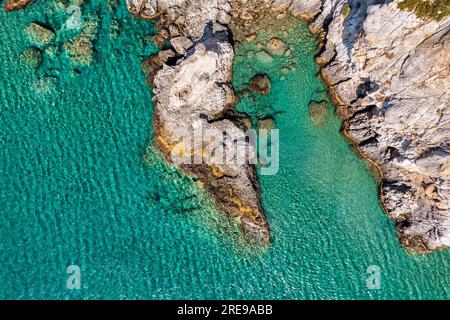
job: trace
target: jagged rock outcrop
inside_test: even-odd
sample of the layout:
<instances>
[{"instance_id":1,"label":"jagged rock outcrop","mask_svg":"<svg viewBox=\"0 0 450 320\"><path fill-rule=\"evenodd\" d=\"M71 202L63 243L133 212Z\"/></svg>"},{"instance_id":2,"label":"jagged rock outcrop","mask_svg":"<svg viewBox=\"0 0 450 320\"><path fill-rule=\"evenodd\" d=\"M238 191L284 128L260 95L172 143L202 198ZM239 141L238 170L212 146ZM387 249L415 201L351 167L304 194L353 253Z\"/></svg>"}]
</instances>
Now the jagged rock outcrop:
<instances>
[{"instance_id":1,"label":"jagged rock outcrop","mask_svg":"<svg viewBox=\"0 0 450 320\"><path fill-rule=\"evenodd\" d=\"M231 75L232 46L225 35L228 23L249 27L257 19L268 14L273 15L275 23L290 14L309 21L311 31L320 35L322 46L317 61L321 66L321 74L328 85L339 115L344 118L344 133L355 145L362 155L378 168L382 177L380 194L382 203L390 217L396 219L401 240L406 247L417 252L425 252L450 246L450 163L449 150L450 115L449 28L450 18L438 21L420 19L410 12L398 9L398 0L231 0L196 1L184 0L127 0L130 11L144 18L159 18L160 32L157 39L161 42L170 41L178 59L172 66L162 61L154 73L157 125L162 130L159 136L170 139L172 129L201 121L206 125L232 103L232 93L227 83ZM238 198L249 205L255 213L251 216L261 217L257 189L249 187L253 178L241 180L247 187ZM237 173L224 176L237 177L252 176L248 167L235 168ZM189 88L183 96L188 97L183 105L179 100L180 95L174 88L181 89L180 84ZM229 202L224 195L215 195L226 211ZM232 127L233 123L221 120L214 125ZM207 174L199 173L202 181L212 181ZM267 223L263 220L261 231L268 232ZM219 30L225 34L220 37L213 36ZM232 209L234 215L242 216L242 211L237 211ZM209 24L214 32L205 32ZM197 168L187 170L201 172L205 170ZM201 70L209 76L202 79ZM250 224L258 225L254 218ZM180 115L181 105L185 107Z\"/></svg>"},{"instance_id":2,"label":"jagged rock outcrop","mask_svg":"<svg viewBox=\"0 0 450 320\"><path fill-rule=\"evenodd\" d=\"M193 42L202 37L206 25L210 22L215 22L222 25L227 25L231 19L231 2L228 0L127 0L127 6L130 12L144 19L153 19L158 18L159 28L159 35L158 39L162 43L166 40L170 40L172 46L176 49L179 54L184 54L187 48L191 46Z\"/></svg>"}]
</instances>

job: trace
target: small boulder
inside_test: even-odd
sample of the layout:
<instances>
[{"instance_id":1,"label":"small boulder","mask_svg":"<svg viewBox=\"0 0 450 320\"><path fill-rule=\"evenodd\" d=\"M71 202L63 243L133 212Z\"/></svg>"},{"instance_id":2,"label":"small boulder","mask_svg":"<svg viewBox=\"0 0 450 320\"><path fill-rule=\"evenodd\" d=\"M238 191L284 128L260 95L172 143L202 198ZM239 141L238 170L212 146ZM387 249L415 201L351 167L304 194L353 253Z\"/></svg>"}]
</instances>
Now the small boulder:
<instances>
[{"instance_id":1,"label":"small boulder","mask_svg":"<svg viewBox=\"0 0 450 320\"><path fill-rule=\"evenodd\" d=\"M5 5L4 7L4 11L8 12L9 11L13 11L22 9L35 0L8 0Z\"/></svg>"},{"instance_id":2,"label":"small boulder","mask_svg":"<svg viewBox=\"0 0 450 320\"><path fill-rule=\"evenodd\" d=\"M257 74L251 79L250 86L250 90L255 93L266 95L270 93L271 86L271 82L267 75L261 74Z\"/></svg>"},{"instance_id":3,"label":"small boulder","mask_svg":"<svg viewBox=\"0 0 450 320\"><path fill-rule=\"evenodd\" d=\"M160 55L156 54L147 58L142 61L142 69L146 78L147 85L148 84L153 84L153 82L157 72L163 67L164 63Z\"/></svg>"},{"instance_id":4,"label":"small boulder","mask_svg":"<svg viewBox=\"0 0 450 320\"><path fill-rule=\"evenodd\" d=\"M193 45L193 42L188 38L184 36L180 36L171 39L170 42L172 46L178 54L183 55L184 55L189 48Z\"/></svg>"},{"instance_id":5,"label":"small boulder","mask_svg":"<svg viewBox=\"0 0 450 320\"><path fill-rule=\"evenodd\" d=\"M24 50L21 55L21 58L24 63L24 64L33 69L37 70L40 66L42 62L42 52L37 48L32 47Z\"/></svg>"},{"instance_id":6,"label":"small boulder","mask_svg":"<svg viewBox=\"0 0 450 320\"><path fill-rule=\"evenodd\" d=\"M36 23L30 23L26 29L25 30L33 44L39 47L44 47L50 44L55 38L55 33L51 30L43 26Z\"/></svg>"},{"instance_id":7,"label":"small boulder","mask_svg":"<svg viewBox=\"0 0 450 320\"><path fill-rule=\"evenodd\" d=\"M93 43L86 35L81 35L76 38L70 40L64 44L64 48L67 54L75 65L88 65L94 60Z\"/></svg>"},{"instance_id":8,"label":"small boulder","mask_svg":"<svg viewBox=\"0 0 450 320\"><path fill-rule=\"evenodd\" d=\"M266 136L270 134L271 130L275 129L275 121L271 116L258 120L257 126L260 131L260 134L264 136Z\"/></svg>"}]
</instances>

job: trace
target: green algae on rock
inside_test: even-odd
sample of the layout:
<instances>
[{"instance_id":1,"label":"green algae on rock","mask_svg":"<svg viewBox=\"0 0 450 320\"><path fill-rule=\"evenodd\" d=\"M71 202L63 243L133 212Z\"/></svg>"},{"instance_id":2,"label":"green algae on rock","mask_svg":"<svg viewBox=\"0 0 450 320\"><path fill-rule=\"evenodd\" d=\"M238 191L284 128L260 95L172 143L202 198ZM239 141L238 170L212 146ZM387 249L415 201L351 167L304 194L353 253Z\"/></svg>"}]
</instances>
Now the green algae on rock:
<instances>
[{"instance_id":1,"label":"green algae on rock","mask_svg":"<svg viewBox=\"0 0 450 320\"><path fill-rule=\"evenodd\" d=\"M438 21L450 15L450 0L404 0L398 4L398 7L403 10L407 10L413 12L419 17L427 19L433 19Z\"/></svg>"}]
</instances>

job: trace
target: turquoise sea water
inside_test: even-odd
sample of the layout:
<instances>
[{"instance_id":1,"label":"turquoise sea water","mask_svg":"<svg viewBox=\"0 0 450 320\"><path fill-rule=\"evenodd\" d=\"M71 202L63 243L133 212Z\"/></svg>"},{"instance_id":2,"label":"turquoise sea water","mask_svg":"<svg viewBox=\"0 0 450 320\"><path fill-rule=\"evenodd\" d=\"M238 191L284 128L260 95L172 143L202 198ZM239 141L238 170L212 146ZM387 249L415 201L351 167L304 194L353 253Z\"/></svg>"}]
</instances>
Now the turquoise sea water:
<instances>
[{"instance_id":1,"label":"turquoise sea water","mask_svg":"<svg viewBox=\"0 0 450 320\"><path fill-rule=\"evenodd\" d=\"M272 94L252 101L243 98L238 108L256 117L275 114L276 124L280 131L280 174L261 178L262 198L273 233L273 246L261 255L245 255L233 247L233 241L222 235L214 213L191 179L169 167L147 146L152 136L152 106L150 89L146 86L140 65L141 58L157 51L147 38L156 31L150 23L135 20L127 13L123 1L113 13L107 3L89 3L83 9L83 16L94 14L102 16L96 44L96 62L85 68L73 66L60 48L66 36L62 31L56 41L61 43L55 56L44 55L42 67L37 71L25 66L20 53L31 45L23 30L33 20L59 30L67 15L50 1L36 3L22 12L0 14L0 156L0 299L117 299L278 298L296 299L359 298L450 298L449 250L425 256L410 256L399 245L393 225L384 214L377 199L376 183L363 162L350 149L339 133L340 123L330 111L324 127L317 127L309 119L307 106L310 100L323 98L323 86L317 78L313 59L315 42L303 24L298 24L288 42L294 46L293 55L296 65L281 81L278 74L284 60L277 58L269 64L247 57L247 51L256 51L251 44L238 48L233 83L238 91L257 72L267 73L272 79ZM366 286L366 268L377 264L381 269L381 290L368 290ZM66 267L80 265L82 290L68 290ZM112 19L120 21L119 36L111 38Z\"/></svg>"}]
</instances>

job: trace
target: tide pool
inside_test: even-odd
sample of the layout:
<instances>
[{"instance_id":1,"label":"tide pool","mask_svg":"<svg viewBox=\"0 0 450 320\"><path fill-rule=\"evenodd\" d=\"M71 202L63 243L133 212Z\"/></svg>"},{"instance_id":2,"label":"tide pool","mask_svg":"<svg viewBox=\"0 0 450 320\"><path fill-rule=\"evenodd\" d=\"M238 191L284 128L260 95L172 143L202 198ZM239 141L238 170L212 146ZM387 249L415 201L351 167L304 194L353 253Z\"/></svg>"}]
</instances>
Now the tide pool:
<instances>
[{"instance_id":1,"label":"tide pool","mask_svg":"<svg viewBox=\"0 0 450 320\"><path fill-rule=\"evenodd\" d=\"M259 39L237 47L232 86L239 92L255 73L266 73L272 80L272 94L242 98L237 108L255 118L273 116L280 133L280 171L276 176L261 176L262 199L272 230L272 247L262 254L247 255L238 250L227 222L220 218L193 179L168 166L149 145L152 139L152 113L151 90L146 84L141 69L141 59L157 51L149 38L156 32L153 24L133 19L126 9L123 1L89 1L83 8L83 16L100 16L95 44L95 62L86 67L74 67L61 49L67 33L56 37L57 55L43 55L42 66L36 71L25 65L21 55L31 45L24 31L30 22L38 22L59 31L69 15L52 1L34 3L24 11L11 13L0 12L0 206L0 299L311 299L432 298L445 299L450 297L449 250L417 257L406 253L397 240L394 227L382 210L378 200L376 182L364 162L353 153L339 132L341 123L333 114L331 104L324 126L318 127L309 119L308 102L326 98L323 84L319 81L314 60L316 42L303 23L294 24L288 36L279 34L293 48L289 64L281 56L268 63L258 58L256 45L274 35L261 34ZM78 265L81 269L81 290L69 290L66 286L68 265ZM367 289L367 268L374 265L381 268L381 290ZM283 66L289 70L280 75Z\"/></svg>"}]
</instances>

